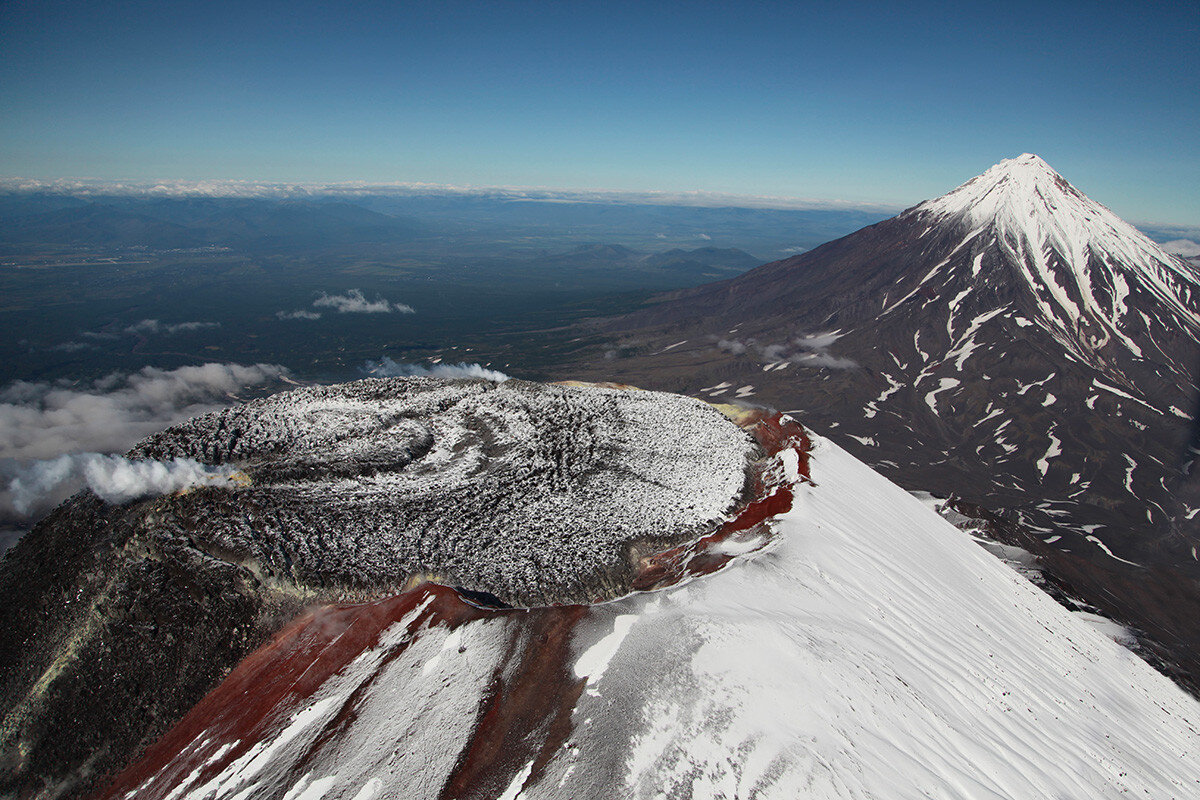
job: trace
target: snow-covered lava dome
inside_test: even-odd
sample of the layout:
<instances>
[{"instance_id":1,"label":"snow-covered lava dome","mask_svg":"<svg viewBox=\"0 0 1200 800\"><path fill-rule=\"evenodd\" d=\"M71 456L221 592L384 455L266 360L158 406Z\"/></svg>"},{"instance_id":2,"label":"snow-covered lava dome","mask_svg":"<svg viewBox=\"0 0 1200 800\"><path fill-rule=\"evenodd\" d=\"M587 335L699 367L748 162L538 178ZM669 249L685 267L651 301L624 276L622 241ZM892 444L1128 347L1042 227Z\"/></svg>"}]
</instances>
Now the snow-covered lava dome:
<instances>
[{"instance_id":1,"label":"snow-covered lava dome","mask_svg":"<svg viewBox=\"0 0 1200 800\"><path fill-rule=\"evenodd\" d=\"M339 593L395 591L424 578L490 594L513 606L608 599L627 592L638 555L708 531L740 500L757 447L749 436L708 404L676 395L590 386L545 385L516 380L505 381L392 378L299 389L193 419L142 442L129 456L150 459L192 458L210 465L235 464L250 480L234 490L214 488L184 496L158 509L155 527L164 537L176 532L206 552L250 566L261 576L317 591L338 587Z\"/></svg>"}]
</instances>

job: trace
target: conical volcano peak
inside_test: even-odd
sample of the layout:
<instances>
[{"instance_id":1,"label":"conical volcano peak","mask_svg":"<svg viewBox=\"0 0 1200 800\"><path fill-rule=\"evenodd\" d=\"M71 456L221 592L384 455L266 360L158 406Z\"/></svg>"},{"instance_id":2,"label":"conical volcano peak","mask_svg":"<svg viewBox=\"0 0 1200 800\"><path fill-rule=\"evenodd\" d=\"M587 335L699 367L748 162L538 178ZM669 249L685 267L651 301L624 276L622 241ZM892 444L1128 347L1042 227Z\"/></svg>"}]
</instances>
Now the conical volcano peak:
<instances>
[{"instance_id":1,"label":"conical volcano peak","mask_svg":"<svg viewBox=\"0 0 1200 800\"><path fill-rule=\"evenodd\" d=\"M982 174L979 178L991 177L996 179L1027 186L1035 185L1039 182L1051 181L1058 182L1063 180L1059 174L1043 159L1038 155L1030 153L1024 153L1016 157L1002 160Z\"/></svg>"},{"instance_id":2,"label":"conical volcano peak","mask_svg":"<svg viewBox=\"0 0 1200 800\"><path fill-rule=\"evenodd\" d=\"M1048 173L1056 177L1057 174L1044 159L1034 153L1024 153L1016 157L1008 159L1004 159L987 171L1026 172L1035 172Z\"/></svg>"},{"instance_id":3,"label":"conical volcano peak","mask_svg":"<svg viewBox=\"0 0 1200 800\"><path fill-rule=\"evenodd\" d=\"M1082 194L1037 155L1026 153L1014 158L1002 160L984 172L945 195L922 204L917 208L947 215L968 215L976 224L985 222L990 218L1008 218L1013 221L1070 213L1085 222L1104 214L1116 219L1111 213Z\"/></svg>"},{"instance_id":4,"label":"conical volcano peak","mask_svg":"<svg viewBox=\"0 0 1200 800\"><path fill-rule=\"evenodd\" d=\"M1140 284L1183 314L1193 326L1200 321L1179 303L1180 285L1195 286L1194 274L1126 221L1079 191L1037 155L1027 153L1001 162L943 196L922 203L904 214L918 216L923 225L963 232L968 239L978 236L994 241L1014 263L1027 265L1021 272L1038 296L1053 298L1053 304L1061 306L1073 323L1082 310L1093 316L1101 314L1094 287L1106 284L1110 308L1104 315L1113 321L1123 313L1120 298L1125 294L1127 281ZM1066 295L1076 295L1075 303Z\"/></svg>"}]
</instances>

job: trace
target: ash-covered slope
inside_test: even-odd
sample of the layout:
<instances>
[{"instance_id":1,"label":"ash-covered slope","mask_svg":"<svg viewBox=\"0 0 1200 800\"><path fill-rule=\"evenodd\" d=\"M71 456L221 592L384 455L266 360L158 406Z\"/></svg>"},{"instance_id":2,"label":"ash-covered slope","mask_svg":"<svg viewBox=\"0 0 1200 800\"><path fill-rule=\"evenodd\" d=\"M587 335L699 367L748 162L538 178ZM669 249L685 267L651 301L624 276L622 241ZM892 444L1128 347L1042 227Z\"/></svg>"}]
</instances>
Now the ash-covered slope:
<instances>
[{"instance_id":1,"label":"ash-covered slope","mask_svg":"<svg viewBox=\"0 0 1200 800\"><path fill-rule=\"evenodd\" d=\"M1195 398L1194 371L1200 363L1200 290L1195 271L1074 188L1039 158L1029 154L1002 162L948 194L800 256L760 267L734 280L676 294L640 313L605 324L608 342L564 369L705 397L739 397L791 410L908 489L923 489L998 513L1074 592L1166 642L1200 687L1200 568L1189 508L1176 491Z\"/></svg>"},{"instance_id":2,"label":"ash-covered slope","mask_svg":"<svg viewBox=\"0 0 1200 800\"><path fill-rule=\"evenodd\" d=\"M103 795L109 798L224 800L236 797L353 800L448 798L759 798L874 798L1189 798L1200 792L1200 704L1133 655L1062 608L913 498L828 441L787 440L777 466L792 486L787 508L764 529L717 545L734 558L724 569L686 583L604 604L515 611L473 609L428 586L376 605L324 610L298 623L254 655Z\"/></svg>"},{"instance_id":3,"label":"ash-covered slope","mask_svg":"<svg viewBox=\"0 0 1200 800\"><path fill-rule=\"evenodd\" d=\"M85 491L58 508L7 554L0 576L0 791L48 797L69 796L111 772L176 721L250 651L311 603L364 601L393 594L426 579L490 595L492 602L523 605L608 599L629 592L646 556L714 531L753 484L752 463L761 452L749 436L714 408L692 398L606 388L474 380L386 379L295 390L194 419L145 440L129 454L132 458L187 458L239 468L242 481L123 505L108 505Z\"/></svg>"}]
</instances>

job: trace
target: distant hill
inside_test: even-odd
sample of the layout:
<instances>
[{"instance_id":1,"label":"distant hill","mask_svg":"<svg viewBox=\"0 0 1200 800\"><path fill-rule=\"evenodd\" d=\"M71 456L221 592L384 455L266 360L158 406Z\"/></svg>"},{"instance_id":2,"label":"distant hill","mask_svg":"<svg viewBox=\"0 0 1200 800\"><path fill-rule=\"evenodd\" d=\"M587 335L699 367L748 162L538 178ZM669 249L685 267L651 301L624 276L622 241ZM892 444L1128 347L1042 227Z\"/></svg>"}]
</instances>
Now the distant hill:
<instances>
[{"instance_id":1,"label":"distant hill","mask_svg":"<svg viewBox=\"0 0 1200 800\"><path fill-rule=\"evenodd\" d=\"M690 250L678 248L658 253L649 253L617 244L589 243L565 252L546 255L533 260L529 265L533 272L558 277L565 271L580 279L602 279L605 274L624 273L639 273L647 279L649 285L666 285L687 286L736 276L762 263L762 260L740 249L707 247Z\"/></svg>"},{"instance_id":2,"label":"distant hill","mask_svg":"<svg viewBox=\"0 0 1200 800\"><path fill-rule=\"evenodd\" d=\"M674 249L651 256L644 261L646 265L661 269L685 272L701 272L715 269L736 273L740 273L757 266L763 262L745 251L735 248L704 247L693 250Z\"/></svg>"}]
</instances>

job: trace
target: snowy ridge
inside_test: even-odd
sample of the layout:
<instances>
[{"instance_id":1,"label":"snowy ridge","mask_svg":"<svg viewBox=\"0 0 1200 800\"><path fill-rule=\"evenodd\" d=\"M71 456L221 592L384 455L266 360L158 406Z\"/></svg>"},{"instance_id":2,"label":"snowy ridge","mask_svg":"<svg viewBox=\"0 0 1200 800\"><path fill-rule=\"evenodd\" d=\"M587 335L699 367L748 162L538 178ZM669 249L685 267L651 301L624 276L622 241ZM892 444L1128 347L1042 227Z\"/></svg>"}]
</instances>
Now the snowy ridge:
<instances>
[{"instance_id":1,"label":"snowy ridge","mask_svg":"<svg viewBox=\"0 0 1200 800\"><path fill-rule=\"evenodd\" d=\"M1060 606L920 503L825 439L814 440L810 482L796 483L794 508L776 518L776 536L765 548L741 554L724 569L693 581L590 608L571 634L563 671L568 681L581 681L562 745L504 759L506 773L451 796L501 796L507 798L846 798L1188 798L1200 792L1200 704L1123 647ZM487 696L489 677L504 670L505 639L537 618L530 615L417 624L420 606L297 706L279 710L281 722L236 746L254 754L221 767L218 754L231 745L216 727L189 731L191 744L129 796L197 800L243 797L353 800L364 797L443 797L442 782Z\"/></svg>"},{"instance_id":2,"label":"snowy ridge","mask_svg":"<svg viewBox=\"0 0 1200 800\"><path fill-rule=\"evenodd\" d=\"M1003 161L949 193L916 206L905 214L928 216L924 224L936 227L941 221L956 221L968 232L963 245L989 230L999 248L1018 266L1019 273L1034 296L1045 320L1062 333L1072 335L1089 322L1102 326L1108 333L1093 332L1088 349L1101 347L1114 335L1138 357L1143 353L1123 330L1122 320L1130 311L1127 299L1137 287L1159 301L1195 339L1200 326L1200 316L1195 309L1199 279L1189 268L1102 205L1086 197L1036 155L1025 154ZM979 274L979 257L972 266L973 275Z\"/></svg>"}]
</instances>

